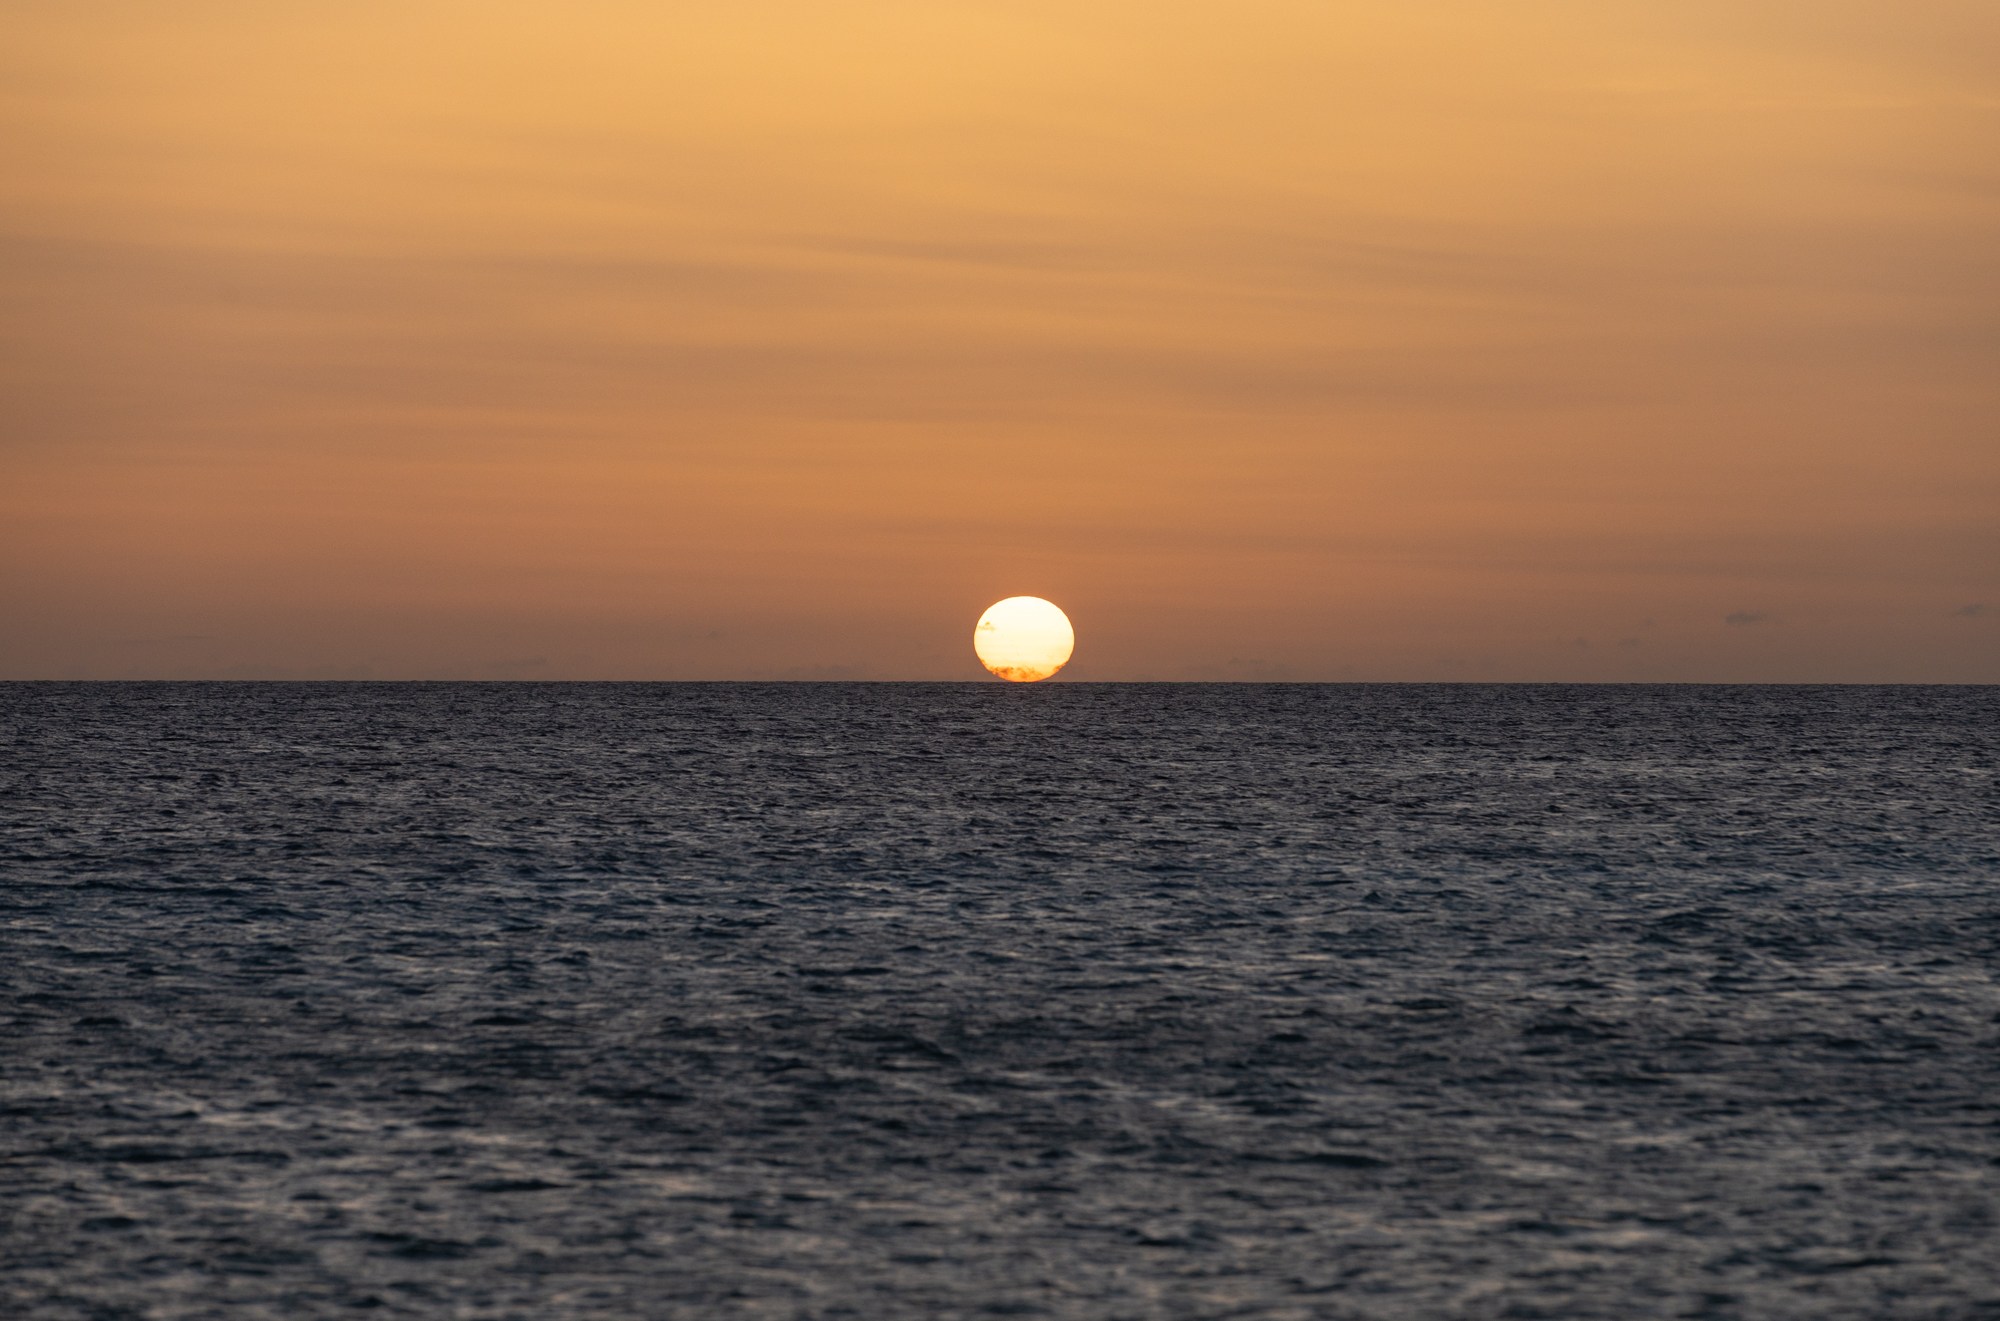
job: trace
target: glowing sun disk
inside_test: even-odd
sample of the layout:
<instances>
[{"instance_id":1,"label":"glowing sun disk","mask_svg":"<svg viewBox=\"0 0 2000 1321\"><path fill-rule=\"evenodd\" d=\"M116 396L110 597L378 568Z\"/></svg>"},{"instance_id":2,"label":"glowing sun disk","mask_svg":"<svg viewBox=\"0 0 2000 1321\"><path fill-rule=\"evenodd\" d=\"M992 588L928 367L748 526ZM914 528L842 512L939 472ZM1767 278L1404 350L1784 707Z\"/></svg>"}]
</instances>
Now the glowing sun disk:
<instances>
[{"instance_id":1,"label":"glowing sun disk","mask_svg":"<svg viewBox=\"0 0 2000 1321\"><path fill-rule=\"evenodd\" d=\"M1013 682L1034 682L1052 677L1070 659L1074 645L1074 631L1065 613L1046 599L1018 595L999 601L985 611L974 630L974 649L981 663L997 677Z\"/></svg>"}]
</instances>

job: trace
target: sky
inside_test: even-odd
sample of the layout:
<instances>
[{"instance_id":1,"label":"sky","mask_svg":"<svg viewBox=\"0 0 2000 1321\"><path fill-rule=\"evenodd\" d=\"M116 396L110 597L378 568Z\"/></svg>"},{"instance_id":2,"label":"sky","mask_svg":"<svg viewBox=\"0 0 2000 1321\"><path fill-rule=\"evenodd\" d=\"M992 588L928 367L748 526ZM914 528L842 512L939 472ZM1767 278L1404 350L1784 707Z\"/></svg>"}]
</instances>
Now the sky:
<instances>
[{"instance_id":1,"label":"sky","mask_svg":"<svg viewBox=\"0 0 2000 1321\"><path fill-rule=\"evenodd\" d=\"M1065 680L2000 681L2000 7L1989 0L1236 0L1232 3L373 0L10 0L0 11L0 678L979 679L971 628L994 600L1027 593L1057 601L1078 632Z\"/></svg>"}]
</instances>

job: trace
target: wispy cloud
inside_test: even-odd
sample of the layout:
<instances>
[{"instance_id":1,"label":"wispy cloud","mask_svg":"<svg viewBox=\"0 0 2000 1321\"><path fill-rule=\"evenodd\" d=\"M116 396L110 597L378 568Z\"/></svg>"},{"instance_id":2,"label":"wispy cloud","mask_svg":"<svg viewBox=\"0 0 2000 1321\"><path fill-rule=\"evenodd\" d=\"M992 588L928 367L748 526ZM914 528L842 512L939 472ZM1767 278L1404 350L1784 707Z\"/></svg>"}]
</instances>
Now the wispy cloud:
<instances>
[{"instance_id":1,"label":"wispy cloud","mask_svg":"<svg viewBox=\"0 0 2000 1321\"><path fill-rule=\"evenodd\" d=\"M1726 625L1734 627L1747 626L1767 621L1770 617L1765 611L1737 611L1725 615L1723 621Z\"/></svg>"}]
</instances>

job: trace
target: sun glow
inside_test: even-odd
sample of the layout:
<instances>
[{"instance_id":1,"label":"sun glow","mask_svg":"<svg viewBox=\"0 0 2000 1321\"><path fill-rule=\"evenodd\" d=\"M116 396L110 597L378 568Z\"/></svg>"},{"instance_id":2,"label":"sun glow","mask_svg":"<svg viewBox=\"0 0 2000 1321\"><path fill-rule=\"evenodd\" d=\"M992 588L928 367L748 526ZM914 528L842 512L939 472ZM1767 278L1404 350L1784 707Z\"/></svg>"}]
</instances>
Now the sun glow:
<instances>
[{"instance_id":1,"label":"sun glow","mask_svg":"<svg viewBox=\"0 0 2000 1321\"><path fill-rule=\"evenodd\" d=\"M1047 600L1030 596L1016 596L999 601L984 612L974 630L974 647L979 660L991 673L1010 682L1027 683L1050 678L1070 660L1074 645L1074 630L1063 611Z\"/></svg>"}]
</instances>

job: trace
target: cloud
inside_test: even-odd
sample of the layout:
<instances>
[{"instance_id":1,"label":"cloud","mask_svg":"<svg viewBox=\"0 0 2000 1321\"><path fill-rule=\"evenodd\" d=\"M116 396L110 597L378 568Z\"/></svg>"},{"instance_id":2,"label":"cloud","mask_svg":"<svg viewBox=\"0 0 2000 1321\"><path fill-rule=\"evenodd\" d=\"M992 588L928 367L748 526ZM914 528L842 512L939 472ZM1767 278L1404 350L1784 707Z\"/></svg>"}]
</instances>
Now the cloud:
<instances>
[{"instance_id":1,"label":"cloud","mask_svg":"<svg viewBox=\"0 0 2000 1321\"><path fill-rule=\"evenodd\" d=\"M771 674L756 677L779 681L804 682L831 682L868 680L872 676L865 667L848 664L819 664L788 667Z\"/></svg>"},{"instance_id":2,"label":"cloud","mask_svg":"<svg viewBox=\"0 0 2000 1321\"><path fill-rule=\"evenodd\" d=\"M1951 612L1954 617L1972 618L1985 616L1994 613L1994 608L1983 602L1967 604Z\"/></svg>"},{"instance_id":3,"label":"cloud","mask_svg":"<svg viewBox=\"0 0 2000 1321\"><path fill-rule=\"evenodd\" d=\"M1766 621L1770 616L1764 611L1737 611L1724 616L1724 623L1729 626L1746 626Z\"/></svg>"},{"instance_id":4,"label":"cloud","mask_svg":"<svg viewBox=\"0 0 2000 1321\"><path fill-rule=\"evenodd\" d=\"M1195 673L1198 678L1211 681L1248 682L1286 682L1295 680L1298 676L1290 665L1260 657L1248 658L1233 656L1223 663L1199 667Z\"/></svg>"}]
</instances>

